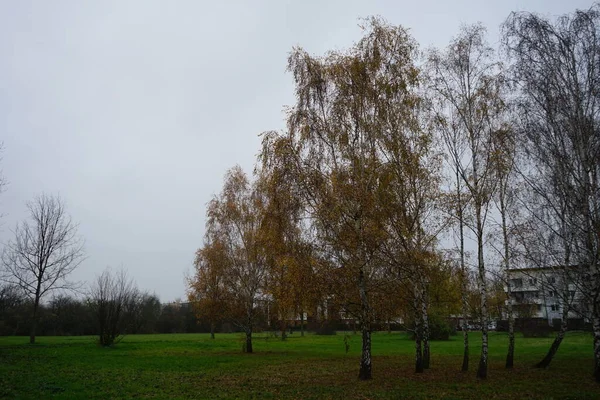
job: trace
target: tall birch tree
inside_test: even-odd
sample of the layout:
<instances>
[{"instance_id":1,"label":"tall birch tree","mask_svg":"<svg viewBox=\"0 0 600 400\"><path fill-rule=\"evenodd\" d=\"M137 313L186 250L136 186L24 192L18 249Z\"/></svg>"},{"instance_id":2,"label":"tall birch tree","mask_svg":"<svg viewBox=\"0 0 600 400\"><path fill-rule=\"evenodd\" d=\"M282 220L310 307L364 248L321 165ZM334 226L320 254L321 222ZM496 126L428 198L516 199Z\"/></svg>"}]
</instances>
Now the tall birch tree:
<instances>
[{"instance_id":1,"label":"tall birch tree","mask_svg":"<svg viewBox=\"0 0 600 400\"><path fill-rule=\"evenodd\" d=\"M222 191L210 201L207 210L207 219L206 242L222 244L223 284L227 293L229 318L245 332L245 352L253 353L252 336L256 321L259 303L265 299L268 271L265 258L264 246L261 240L260 230L264 212L264 197L239 166L235 166L227 172Z\"/></svg>"},{"instance_id":2,"label":"tall birch tree","mask_svg":"<svg viewBox=\"0 0 600 400\"><path fill-rule=\"evenodd\" d=\"M541 201L540 207L549 221L542 229L550 228L559 240L555 252L563 255L565 271L579 271L580 292L591 306L594 336L594 377L600 383L600 234L600 127L600 5L597 3L589 9L562 16L553 21L530 13L512 13L504 25L504 44L512 63L512 76L519 86L519 111L522 116L520 135L524 140L525 151L531 162L527 182L531 190ZM551 359L565 333L561 329L546 358Z\"/></svg>"},{"instance_id":3,"label":"tall birch tree","mask_svg":"<svg viewBox=\"0 0 600 400\"><path fill-rule=\"evenodd\" d=\"M431 52L429 60L432 82L431 86L439 112L436 118L441 134L447 137L446 142L450 142L455 134L460 134L460 142L465 144L464 155L450 148L451 155L462 184L467 191L472 207L472 222L466 225L473 233L476 239L477 251L477 266L481 313L482 341L481 355L477 374L479 378L487 378L488 354L488 317L485 258L484 253L484 232L494 185L491 163L491 142L493 132L498 129L499 115L503 112L504 103L502 99L503 79L494 53L485 40L485 29L479 25L464 27L458 37L452 41L446 50ZM463 157L457 160L456 155ZM462 203L458 206L462 211Z\"/></svg>"},{"instance_id":4,"label":"tall birch tree","mask_svg":"<svg viewBox=\"0 0 600 400\"><path fill-rule=\"evenodd\" d=\"M313 57L300 48L295 48L289 58L289 69L293 74L296 87L296 105L289 111L287 143L292 150L297 168L297 178L324 257L334 270L331 275L339 277L345 288L354 288L354 294L345 290L347 301L358 300L358 319L361 326L362 345L359 379L371 379L371 344L372 298L380 280L382 246L388 234L385 228L390 186L390 171L381 155L386 133L391 131L392 111L399 111L398 102L415 100L410 96L403 96L413 85L417 73L412 60L416 46L404 29L388 25L380 19L372 18L367 21L363 38L349 50L328 53L325 57ZM407 104L403 111L410 115L411 105ZM403 114L392 118L404 118Z\"/></svg>"}]
</instances>

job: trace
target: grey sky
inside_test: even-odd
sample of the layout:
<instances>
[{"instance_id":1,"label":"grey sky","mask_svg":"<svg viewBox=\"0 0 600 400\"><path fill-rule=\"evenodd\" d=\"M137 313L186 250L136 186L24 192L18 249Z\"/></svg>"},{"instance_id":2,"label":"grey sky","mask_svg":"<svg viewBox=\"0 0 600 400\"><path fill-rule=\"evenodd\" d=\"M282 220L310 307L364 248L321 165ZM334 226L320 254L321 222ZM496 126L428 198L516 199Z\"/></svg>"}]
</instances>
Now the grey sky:
<instances>
[{"instance_id":1,"label":"grey sky","mask_svg":"<svg viewBox=\"0 0 600 400\"><path fill-rule=\"evenodd\" d=\"M497 41L498 26L512 10L526 10L555 15L591 6L591 0L485 1L481 0L437 1L215 1L0 1L0 138L5 146L1 167L10 184L0 198L0 210L4 215L0 229L0 243L9 240L15 222L26 217L25 202L42 192L61 195L85 239L88 258L73 277L79 280L90 280L107 266L124 266L140 288L156 292L163 302L185 297L184 272L189 270L195 249L201 245L204 228L205 203L220 189L225 170L237 163L250 173L259 147L259 132L284 128L282 107L293 103L292 77L285 73L286 57L292 46L299 45L318 55L329 49L344 48L360 37L357 18L379 14L392 23L408 26L422 47L445 45L463 23L482 22L488 27L492 44Z\"/></svg>"}]
</instances>

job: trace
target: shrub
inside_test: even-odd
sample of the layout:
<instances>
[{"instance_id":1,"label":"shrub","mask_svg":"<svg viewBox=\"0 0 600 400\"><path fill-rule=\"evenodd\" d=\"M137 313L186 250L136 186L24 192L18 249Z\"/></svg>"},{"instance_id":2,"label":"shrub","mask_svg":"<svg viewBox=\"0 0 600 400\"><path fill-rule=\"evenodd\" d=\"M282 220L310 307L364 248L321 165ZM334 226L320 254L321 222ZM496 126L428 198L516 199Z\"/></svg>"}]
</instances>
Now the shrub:
<instances>
[{"instance_id":1,"label":"shrub","mask_svg":"<svg viewBox=\"0 0 600 400\"><path fill-rule=\"evenodd\" d=\"M455 328L445 319L436 314L432 314L429 318L430 340L449 340L450 336L456 333Z\"/></svg>"},{"instance_id":2,"label":"shrub","mask_svg":"<svg viewBox=\"0 0 600 400\"><path fill-rule=\"evenodd\" d=\"M429 328L429 340L449 340L450 336L456 334L456 331L453 325L449 323L447 319L436 314L432 314L428 316ZM410 335L411 339L414 339L414 331L411 331ZM410 321L410 325L406 325L414 327L414 322Z\"/></svg>"}]
</instances>

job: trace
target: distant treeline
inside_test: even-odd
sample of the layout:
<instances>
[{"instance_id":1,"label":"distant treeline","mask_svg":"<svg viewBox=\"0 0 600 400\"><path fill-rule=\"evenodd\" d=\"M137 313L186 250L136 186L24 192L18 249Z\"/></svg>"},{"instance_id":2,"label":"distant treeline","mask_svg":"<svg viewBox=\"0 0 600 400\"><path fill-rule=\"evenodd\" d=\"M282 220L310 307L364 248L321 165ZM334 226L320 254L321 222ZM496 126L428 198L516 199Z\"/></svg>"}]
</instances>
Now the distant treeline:
<instances>
[{"instance_id":1,"label":"distant treeline","mask_svg":"<svg viewBox=\"0 0 600 400\"><path fill-rule=\"evenodd\" d=\"M161 333L210 332L208 321L202 321L197 319L188 303L171 303L161 304L157 296L149 294L143 294L133 301L126 305L126 315L124 319L127 323L124 332L126 334ZM39 313L38 334L48 336L75 335L98 335L98 321L88 301L65 295L53 297L49 302L40 305ZM29 335L31 324L31 310L33 306L32 301L18 297L17 292L7 288L0 288L0 336L23 335Z\"/></svg>"},{"instance_id":2,"label":"distant treeline","mask_svg":"<svg viewBox=\"0 0 600 400\"><path fill-rule=\"evenodd\" d=\"M142 293L124 304L124 326L118 330L120 334L187 333L211 333L211 320L207 317L197 316L191 303L183 302L161 303L157 295ZM98 335L100 330L98 316L91 299L83 299L63 294L52 298L49 302L39 305L38 336L65 336ZM17 290L8 286L0 287L0 336L22 336L29 335L32 323L31 312L34 302L19 295ZM312 331L318 334L333 334L338 330L357 330L357 325L349 320L342 320L334 314L335 318L316 318L308 317L301 328L300 321L287 321L283 322L289 331ZM265 307L258 312L256 331L271 330L279 330L283 323L274 315L269 315ZM241 332L242 328L231 322L221 321L213 326L214 332L223 333ZM404 324L388 323L374 324L375 330L404 330ZM445 331L449 329L448 324L442 324Z\"/></svg>"}]
</instances>

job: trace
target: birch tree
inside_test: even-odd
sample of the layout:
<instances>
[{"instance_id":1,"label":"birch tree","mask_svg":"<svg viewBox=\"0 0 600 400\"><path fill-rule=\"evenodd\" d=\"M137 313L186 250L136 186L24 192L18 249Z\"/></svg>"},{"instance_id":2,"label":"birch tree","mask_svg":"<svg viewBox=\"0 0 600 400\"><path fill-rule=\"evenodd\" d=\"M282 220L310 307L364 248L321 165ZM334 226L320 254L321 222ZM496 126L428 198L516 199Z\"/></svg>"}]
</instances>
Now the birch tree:
<instances>
[{"instance_id":1,"label":"birch tree","mask_svg":"<svg viewBox=\"0 0 600 400\"><path fill-rule=\"evenodd\" d=\"M509 342L505 367L511 369L514 364L515 337L514 330L514 317L512 299L512 285L510 277L511 262L514 258L514 248L509 234L511 213L514 214L516 205L516 180L515 167L517 151L515 138L511 127L507 124L506 129L498 129L493 136L493 163L496 185L494 200L497 209L500 215L501 243L501 255L503 271L503 281L506 288L506 310L508 322L508 338Z\"/></svg>"},{"instance_id":2,"label":"birch tree","mask_svg":"<svg viewBox=\"0 0 600 400\"><path fill-rule=\"evenodd\" d=\"M413 71L414 80L409 82L413 88L398 94L396 98L387 105L387 110L397 117L390 117L382 135L380 150L389 190L385 208L387 240L383 244L383 256L387 264L392 266L398 279L408 279L413 285L413 304L415 312L415 333L416 345L415 371L420 372L429 367L430 358L428 312L428 298L429 276L433 268L438 235L447 225L447 221L440 212L441 207L440 182L441 161L438 148L434 145L433 132L423 118L425 108L422 97L417 91L416 67Z\"/></svg>"},{"instance_id":3,"label":"birch tree","mask_svg":"<svg viewBox=\"0 0 600 400\"><path fill-rule=\"evenodd\" d=\"M565 270L570 270L570 264L575 264L581 277L581 292L591 306L594 336L594 377L600 383L600 235L600 148L600 93L598 89L600 81L600 7L598 3L587 10L580 10L552 21L530 13L512 13L504 26L504 44L513 63L512 74L520 89L519 110L523 117L520 132L524 140L525 150L531 162L527 182L533 193L542 201L540 205L550 223L541 228L551 228L551 232L559 239L555 252L562 255ZM549 351L549 360L558 347L564 333L562 329Z\"/></svg>"},{"instance_id":4,"label":"birch tree","mask_svg":"<svg viewBox=\"0 0 600 400\"><path fill-rule=\"evenodd\" d=\"M213 198L208 205L207 213L206 242L211 243L220 242L223 246L223 284L226 291L229 305L229 316L245 333L245 352L253 353L252 340L252 335L257 316L258 302L265 300L267 275L268 271L266 265L264 247L260 238L260 228L263 216L264 204L264 197L239 166L235 166L227 172L221 193Z\"/></svg>"},{"instance_id":5,"label":"birch tree","mask_svg":"<svg viewBox=\"0 0 600 400\"><path fill-rule=\"evenodd\" d=\"M451 159L463 185L467 191L473 210L473 223L468 224L476 239L477 249L477 266L482 318L482 347L477 376L481 378L487 378L488 352L488 321L486 275L484 251L484 233L490 202L494 187L491 163L491 145L492 133L499 128L499 116L503 111L504 103L502 99L503 79L500 68L493 51L485 42L485 29L479 25L464 27L460 34L444 52L435 51L430 54L429 60L433 91L438 111L436 120L441 133L447 143L451 143L456 135L460 135L459 143L465 148L455 149L449 147ZM461 201L458 207L463 210Z\"/></svg>"},{"instance_id":6,"label":"birch tree","mask_svg":"<svg viewBox=\"0 0 600 400\"><path fill-rule=\"evenodd\" d=\"M313 57L300 48L294 49L289 59L289 69L293 73L296 86L296 105L290 110L288 122L288 142L298 166L298 180L319 239L336 271L335 276L344 276L345 287L353 286L359 302L358 318L361 324L362 350L359 374L360 379L371 379L371 328L372 316L371 299L380 275L382 246L388 235L385 228L392 172L380 155L387 135L397 134L400 124L393 119L406 120L414 107L414 97L409 92L415 84L417 72L412 60L416 46L403 28L389 26L379 19L367 20L364 37L353 47L345 52L330 52L326 57ZM397 138L396 145L403 139Z\"/></svg>"},{"instance_id":7,"label":"birch tree","mask_svg":"<svg viewBox=\"0 0 600 400\"><path fill-rule=\"evenodd\" d=\"M266 258L269 269L268 293L273 297L281 323L281 338L285 339L286 320L288 316L300 316L301 335L304 336L304 318L305 312L313 301L319 284L316 280L311 260L312 248L310 241L310 228L306 221L306 209L298 186L295 182L295 170L286 148L282 142L277 142L277 132L265 132L256 171L260 178L259 182L266 201L261 232L266 252Z\"/></svg>"},{"instance_id":8,"label":"birch tree","mask_svg":"<svg viewBox=\"0 0 600 400\"><path fill-rule=\"evenodd\" d=\"M444 114L445 110L444 101L441 102L442 110L438 109L439 104L434 104L434 121L440 132L447 152L446 159L452 172L450 182L451 190L448 196L447 208L454 219L452 226L456 227L458 239L457 247L459 271L461 286L461 306L463 345L463 359L461 369L465 373L469 368L469 333L468 329L470 313L469 296L469 269L466 262L465 239L465 211L469 203L469 197L464 188L460 171L464 168L463 161L466 150L466 144L459 125L456 121L452 121L452 115L448 119ZM433 55L431 61L435 61L438 55Z\"/></svg>"},{"instance_id":9,"label":"birch tree","mask_svg":"<svg viewBox=\"0 0 600 400\"><path fill-rule=\"evenodd\" d=\"M212 242L206 241L202 248L198 249L194 262L194 276L188 279L188 299L192 305L198 317L205 317L209 320L211 339L215 339L215 332L216 324L222 321L227 314L228 300L228 291L225 285L227 269L227 256L224 243L217 237Z\"/></svg>"}]
</instances>

